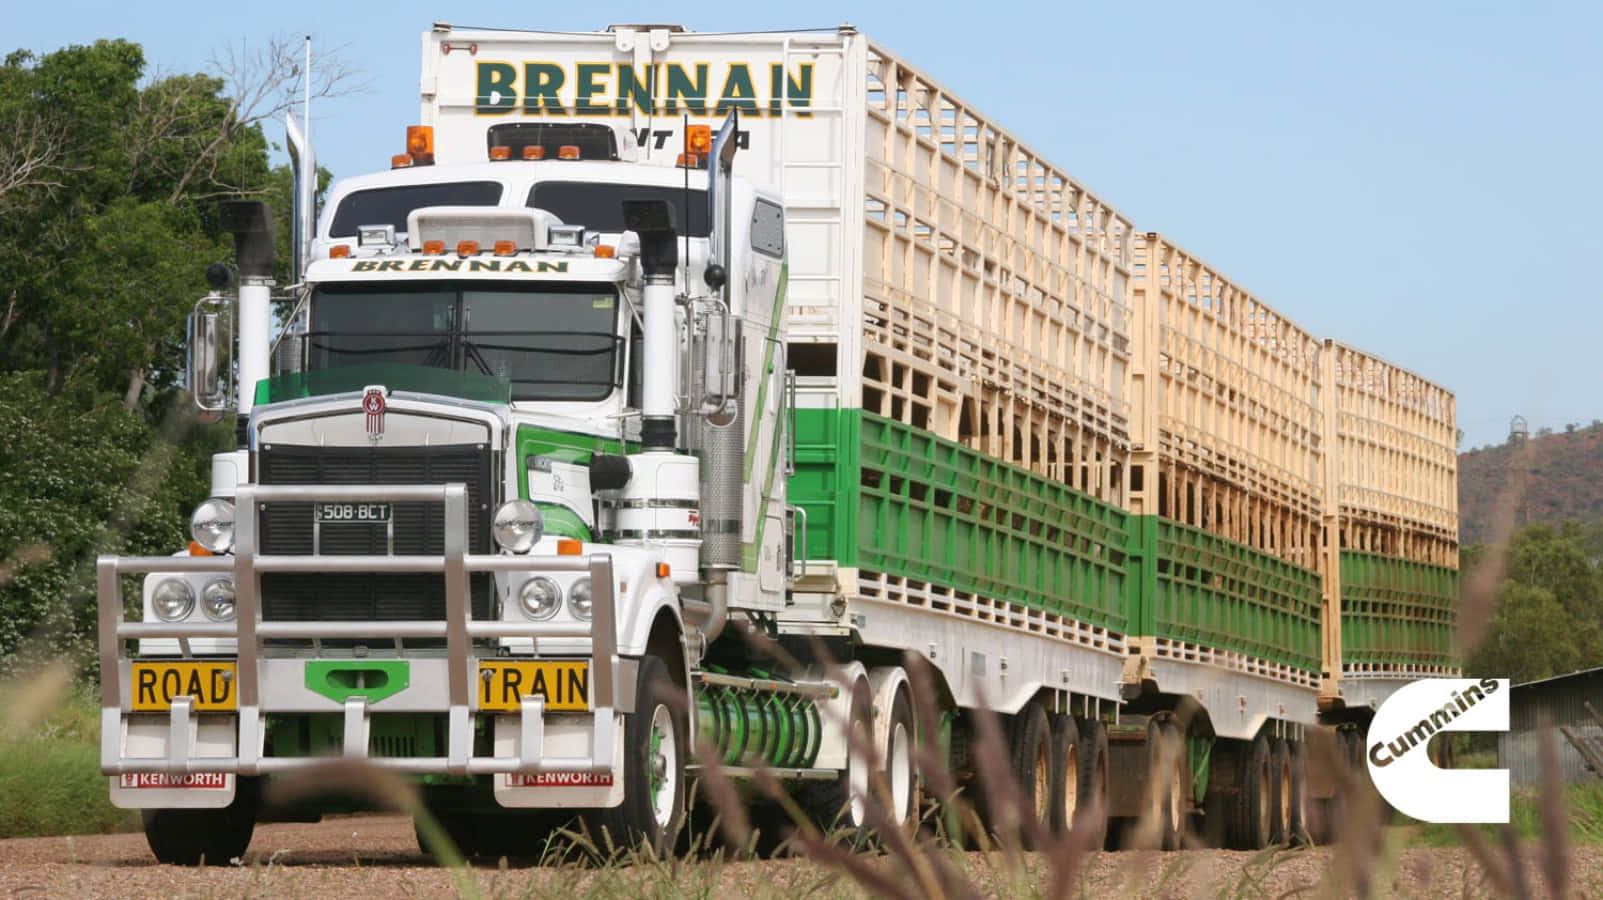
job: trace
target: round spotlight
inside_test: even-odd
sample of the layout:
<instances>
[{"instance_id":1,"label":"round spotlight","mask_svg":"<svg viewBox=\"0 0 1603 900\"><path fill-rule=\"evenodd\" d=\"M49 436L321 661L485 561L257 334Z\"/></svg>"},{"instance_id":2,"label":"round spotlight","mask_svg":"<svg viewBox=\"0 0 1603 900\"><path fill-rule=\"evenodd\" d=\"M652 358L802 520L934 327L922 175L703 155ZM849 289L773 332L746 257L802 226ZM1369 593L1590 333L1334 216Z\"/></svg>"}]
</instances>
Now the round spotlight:
<instances>
[{"instance_id":1,"label":"round spotlight","mask_svg":"<svg viewBox=\"0 0 1603 900\"><path fill-rule=\"evenodd\" d=\"M543 519L536 504L524 499L513 499L503 504L496 510L492 523L492 530L496 543L503 549L520 554L529 552L543 534Z\"/></svg>"},{"instance_id":2,"label":"round spotlight","mask_svg":"<svg viewBox=\"0 0 1603 900\"><path fill-rule=\"evenodd\" d=\"M192 538L202 547L215 554L221 554L232 548L234 542L235 520L235 508L229 501L212 497L197 507L191 517L190 528Z\"/></svg>"}]
</instances>

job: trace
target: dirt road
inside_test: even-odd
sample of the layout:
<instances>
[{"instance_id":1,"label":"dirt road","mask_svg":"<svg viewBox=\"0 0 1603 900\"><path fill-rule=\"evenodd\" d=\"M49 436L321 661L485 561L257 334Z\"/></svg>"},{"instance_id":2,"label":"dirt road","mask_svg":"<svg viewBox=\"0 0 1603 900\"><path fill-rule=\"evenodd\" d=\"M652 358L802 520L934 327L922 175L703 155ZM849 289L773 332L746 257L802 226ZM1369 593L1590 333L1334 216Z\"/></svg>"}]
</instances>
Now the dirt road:
<instances>
[{"instance_id":1,"label":"dirt road","mask_svg":"<svg viewBox=\"0 0 1603 900\"><path fill-rule=\"evenodd\" d=\"M459 894L463 885L418 852L409 820L394 816L332 817L319 824L260 825L246 859L235 865L190 869L156 865L140 834L0 840L0 897L272 896L277 897L435 897ZM478 863L471 874L479 892L490 897L718 896L799 898L862 896L849 882L803 858L762 862L705 862L688 865L641 865L600 869ZM1270 855L1206 850L1165 853L1099 854L1091 859L1076 896L1277 897L1302 888L1312 897L1343 893L1334 879L1351 867L1338 850L1323 849ZM1476 867L1465 865L1465 850L1406 850L1395 860L1365 867L1385 888L1383 895L1406 897L1492 895ZM1047 862L1037 854L1025 857L1023 871L971 852L963 861L969 875L985 894L1040 896L1047 878ZM1603 848L1576 850L1572 860L1576 896L1596 895L1603 886ZM904 885L910 881L882 857L874 862Z\"/></svg>"}]
</instances>

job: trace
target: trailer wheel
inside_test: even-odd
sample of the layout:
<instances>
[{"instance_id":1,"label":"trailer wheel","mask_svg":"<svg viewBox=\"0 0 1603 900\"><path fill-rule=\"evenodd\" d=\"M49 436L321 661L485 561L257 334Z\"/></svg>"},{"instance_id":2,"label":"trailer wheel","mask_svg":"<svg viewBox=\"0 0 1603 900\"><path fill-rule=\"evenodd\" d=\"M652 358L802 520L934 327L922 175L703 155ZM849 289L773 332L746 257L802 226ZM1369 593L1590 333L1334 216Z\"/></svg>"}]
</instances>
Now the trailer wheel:
<instances>
[{"instance_id":1,"label":"trailer wheel","mask_svg":"<svg viewBox=\"0 0 1603 900\"><path fill-rule=\"evenodd\" d=\"M1157 825L1157 847L1163 850L1176 850L1181 848L1188 806L1185 793L1190 780L1186 761L1183 735L1178 725L1169 719L1151 719L1148 724L1148 767L1151 792L1148 814Z\"/></svg>"},{"instance_id":2,"label":"trailer wheel","mask_svg":"<svg viewBox=\"0 0 1603 900\"><path fill-rule=\"evenodd\" d=\"M911 706L906 690L897 689L886 728L886 744L880 751L884 769L877 796L890 821L897 826L903 826L916 819L919 799L919 787L916 762L916 731Z\"/></svg>"},{"instance_id":3,"label":"trailer wheel","mask_svg":"<svg viewBox=\"0 0 1603 900\"><path fill-rule=\"evenodd\" d=\"M1271 740L1271 789L1272 797L1271 844L1289 845L1292 837L1292 809L1294 801L1291 752L1288 741L1278 737Z\"/></svg>"},{"instance_id":4,"label":"trailer wheel","mask_svg":"<svg viewBox=\"0 0 1603 900\"><path fill-rule=\"evenodd\" d=\"M1228 841L1233 849L1256 850L1269 846L1272 837L1273 801L1271 762L1271 750L1268 738L1261 734L1246 746L1240 756L1238 785L1227 828Z\"/></svg>"},{"instance_id":5,"label":"trailer wheel","mask_svg":"<svg viewBox=\"0 0 1603 900\"><path fill-rule=\"evenodd\" d=\"M616 808L592 810L585 817L593 838L604 851L633 849L645 843L660 855L673 851L684 820L686 796L685 762L689 742L684 700L665 663L656 656L644 656L639 667L635 711L624 718L624 799Z\"/></svg>"},{"instance_id":6,"label":"trailer wheel","mask_svg":"<svg viewBox=\"0 0 1603 900\"><path fill-rule=\"evenodd\" d=\"M1290 838L1293 843L1306 845L1311 844L1306 743L1302 741L1289 742L1291 770L1290 774L1291 800L1289 813L1290 817Z\"/></svg>"},{"instance_id":7,"label":"trailer wheel","mask_svg":"<svg viewBox=\"0 0 1603 900\"><path fill-rule=\"evenodd\" d=\"M1081 796L1080 757L1080 733L1073 717L1065 714L1050 715L1052 742L1051 832L1055 834L1066 834L1078 821Z\"/></svg>"},{"instance_id":8,"label":"trailer wheel","mask_svg":"<svg viewBox=\"0 0 1603 900\"><path fill-rule=\"evenodd\" d=\"M165 864L192 866L204 863L211 865L227 865L231 859L242 857L250 843L259 806L259 779L236 777L236 796L229 806L221 809L145 809L141 815L147 842L156 859Z\"/></svg>"},{"instance_id":9,"label":"trailer wheel","mask_svg":"<svg viewBox=\"0 0 1603 900\"><path fill-rule=\"evenodd\" d=\"M1101 850L1107 841L1108 775L1109 746L1106 732L1099 720L1087 719L1079 723L1080 734L1078 772L1080 781L1079 798L1075 828L1085 833L1080 845L1091 850Z\"/></svg>"},{"instance_id":10,"label":"trailer wheel","mask_svg":"<svg viewBox=\"0 0 1603 900\"><path fill-rule=\"evenodd\" d=\"M1003 840L1017 839L1025 846L1030 846L1033 829L1007 817L1029 810L1043 833L1050 833L1053 816L1053 755L1051 727L1044 709L1038 702L1032 701L1010 718L1007 738L1011 752L1012 775L1020 791L1021 801L1019 811L993 810L993 826L1004 826L1007 832L998 835Z\"/></svg>"}]
</instances>

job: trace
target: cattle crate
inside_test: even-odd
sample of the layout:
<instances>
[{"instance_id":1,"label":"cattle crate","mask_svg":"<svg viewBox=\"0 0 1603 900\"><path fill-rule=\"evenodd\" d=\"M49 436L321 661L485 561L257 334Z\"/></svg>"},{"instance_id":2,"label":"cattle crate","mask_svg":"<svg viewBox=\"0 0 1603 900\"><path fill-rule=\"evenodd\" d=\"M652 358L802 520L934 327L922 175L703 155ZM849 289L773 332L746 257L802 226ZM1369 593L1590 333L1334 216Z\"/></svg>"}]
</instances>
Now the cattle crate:
<instances>
[{"instance_id":1,"label":"cattle crate","mask_svg":"<svg viewBox=\"0 0 1603 900\"><path fill-rule=\"evenodd\" d=\"M1236 654L1255 671L1309 687L1320 660L1320 520L1323 488L1319 340L1162 234L1144 233L1132 241L1133 397L1130 507L1134 516L1132 552L1139 564L1139 633L1146 649L1160 657L1216 661L1220 654Z\"/></svg>"},{"instance_id":2,"label":"cattle crate","mask_svg":"<svg viewBox=\"0 0 1603 900\"><path fill-rule=\"evenodd\" d=\"M1454 642L1458 588L1457 439L1454 396L1447 390L1363 350L1327 340L1325 356L1329 429L1327 551L1340 578L1331 585L1341 604L1341 632L1327 637L1327 666L1339 658L1344 677L1395 677L1453 672L1459 662Z\"/></svg>"}]
</instances>

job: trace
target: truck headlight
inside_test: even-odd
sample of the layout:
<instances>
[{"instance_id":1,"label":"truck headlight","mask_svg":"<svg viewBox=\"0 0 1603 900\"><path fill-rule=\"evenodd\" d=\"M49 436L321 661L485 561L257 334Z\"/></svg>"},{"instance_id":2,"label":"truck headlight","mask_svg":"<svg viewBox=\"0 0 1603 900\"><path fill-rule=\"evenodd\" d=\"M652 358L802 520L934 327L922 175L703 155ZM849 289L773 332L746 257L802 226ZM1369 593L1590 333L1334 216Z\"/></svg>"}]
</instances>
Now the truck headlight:
<instances>
[{"instance_id":1,"label":"truck headlight","mask_svg":"<svg viewBox=\"0 0 1603 900\"><path fill-rule=\"evenodd\" d=\"M590 620L593 612L592 603L591 583L589 577L582 577L570 587L569 604L570 611L577 619Z\"/></svg>"},{"instance_id":2,"label":"truck headlight","mask_svg":"<svg viewBox=\"0 0 1603 900\"><path fill-rule=\"evenodd\" d=\"M529 617L536 620L544 620L554 615L560 605L561 597L561 590L555 582L545 576L535 576L524 583L520 593L521 604Z\"/></svg>"},{"instance_id":3,"label":"truck headlight","mask_svg":"<svg viewBox=\"0 0 1603 900\"><path fill-rule=\"evenodd\" d=\"M234 542L235 520L235 508L229 501L212 497L197 507L191 517L190 530L193 539L203 548L215 554L221 554L232 548Z\"/></svg>"},{"instance_id":4,"label":"truck headlight","mask_svg":"<svg viewBox=\"0 0 1603 900\"><path fill-rule=\"evenodd\" d=\"M187 618L194 609L195 597L193 590L183 578L167 578L160 582L151 595L151 606L155 615L163 621L174 622Z\"/></svg>"},{"instance_id":5,"label":"truck headlight","mask_svg":"<svg viewBox=\"0 0 1603 900\"><path fill-rule=\"evenodd\" d=\"M236 614L236 596L233 581L227 578L218 578L208 583L203 589L201 599L201 609L211 620L221 622L233 620Z\"/></svg>"},{"instance_id":6,"label":"truck headlight","mask_svg":"<svg viewBox=\"0 0 1603 900\"><path fill-rule=\"evenodd\" d=\"M492 530L495 541L503 549L520 554L529 552L543 534L543 519L536 504L524 499L513 499L504 503L496 510L492 523Z\"/></svg>"}]
</instances>

